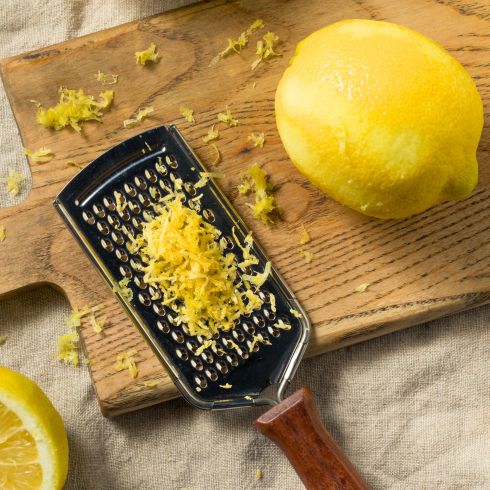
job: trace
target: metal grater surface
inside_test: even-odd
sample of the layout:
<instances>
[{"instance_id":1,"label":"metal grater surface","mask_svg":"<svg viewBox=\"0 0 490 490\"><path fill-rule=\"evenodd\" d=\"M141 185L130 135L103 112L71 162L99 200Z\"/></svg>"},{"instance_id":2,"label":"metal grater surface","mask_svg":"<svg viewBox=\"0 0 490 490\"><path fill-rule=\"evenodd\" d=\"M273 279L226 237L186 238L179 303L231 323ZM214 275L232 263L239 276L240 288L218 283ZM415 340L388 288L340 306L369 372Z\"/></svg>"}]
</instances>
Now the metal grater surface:
<instances>
[{"instance_id":1,"label":"metal grater surface","mask_svg":"<svg viewBox=\"0 0 490 490\"><path fill-rule=\"evenodd\" d=\"M216 345L199 353L198 349L206 339L187 335L181 326L175 324L173 312L161 303L162 293L144 284L143 273L136 271L140 260L128 250L128 234L138 235L144 221L155 215L152 206L172 188L172 180L182 178L188 204L196 194L195 184L205 169L175 126L163 126L152 129L118 144L85 167L62 191L54 202L55 207L112 289L123 278L130 278L129 287L133 292L133 298L129 303L117 293L118 298L157 356L167 369L185 398L198 408L224 408L277 403L301 360L310 334L310 325L305 313L274 267L259 292L265 304L250 316L241 318L235 329L215 337ZM247 234L248 229L214 181L210 180L198 193L202 195L200 214L222 232L223 244L241 259L243 254L231 236L233 226L241 242ZM251 269L262 272L267 261L259 245L255 241L251 251L260 261ZM126 205L122 213L116 210L115 193L120 193ZM250 350L253 336L260 334L272 345L258 343ZM273 312L270 307L270 294L275 294L277 311ZM278 319L291 326L289 330L274 327ZM291 308L301 313L301 319L292 314Z\"/></svg>"}]
</instances>

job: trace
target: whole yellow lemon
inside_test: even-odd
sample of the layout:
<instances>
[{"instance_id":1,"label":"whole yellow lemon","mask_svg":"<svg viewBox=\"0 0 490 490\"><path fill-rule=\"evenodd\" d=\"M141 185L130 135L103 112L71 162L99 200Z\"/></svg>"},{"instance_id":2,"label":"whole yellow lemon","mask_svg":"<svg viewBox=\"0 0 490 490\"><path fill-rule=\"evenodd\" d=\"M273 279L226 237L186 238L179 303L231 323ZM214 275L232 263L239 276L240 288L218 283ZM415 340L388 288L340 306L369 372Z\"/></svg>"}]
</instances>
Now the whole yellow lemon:
<instances>
[{"instance_id":1,"label":"whole yellow lemon","mask_svg":"<svg viewBox=\"0 0 490 490\"><path fill-rule=\"evenodd\" d=\"M275 104L278 130L288 155L300 171L322 190L336 200L364 214L380 218L402 218L421 212L441 201L463 199L473 191L478 179L476 152L483 125L483 106L473 80L460 63L435 42L408 28L387 22L364 20L347 20L333 24L315 32L298 44L296 51L277 88Z\"/></svg>"}]
</instances>

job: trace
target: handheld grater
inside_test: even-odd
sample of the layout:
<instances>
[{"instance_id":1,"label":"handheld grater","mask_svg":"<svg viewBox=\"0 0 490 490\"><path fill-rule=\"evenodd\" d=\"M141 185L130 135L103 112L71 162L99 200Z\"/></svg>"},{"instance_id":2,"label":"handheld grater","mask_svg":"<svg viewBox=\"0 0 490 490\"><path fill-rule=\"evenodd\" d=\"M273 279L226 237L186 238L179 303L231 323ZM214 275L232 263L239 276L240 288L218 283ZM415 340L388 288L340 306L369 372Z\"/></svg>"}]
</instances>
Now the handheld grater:
<instances>
[{"instance_id":1,"label":"handheld grater","mask_svg":"<svg viewBox=\"0 0 490 490\"><path fill-rule=\"evenodd\" d=\"M259 405L276 405L272 410L276 411L305 351L310 335L310 322L294 295L274 268L258 292L264 303L261 308L241 318L234 329L215 336L216 343L211 347L200 349L206 339L188 335L175 319L175 313L162 303L162 292L144 283L140 258L131 252L129 235L138 236L144 220L150 220L155 214L153 206L172 189L172 182L179 178L184 182L183 191L189 204L197 192L195 185L206 170L175 126L162 126L147 131L122 142L99 157L78 173L57 196L54 206L110 287L116 290L119 281L127 277L134 297L128 302L117 292L118 299L167 371L186 400L194 406L204 409L219 409ZM197 211L220 231L224 248L233 251L240 261L243 253L233 239L233 229L241 242L248 233L247 227L214 181L210 179L204 187L199 188L201 206ZM260 262L251 269L262 273L267 260L259 244L254 240L251 251ZM276 299L276 312L272 311L270 297L272 293ZM253 343L253 337L260 334L266 343ZM289 329L277 328L273 325L280 320ZM125 204L123 209L117 206L116 197Z\"/></svg>"}]
</instances>

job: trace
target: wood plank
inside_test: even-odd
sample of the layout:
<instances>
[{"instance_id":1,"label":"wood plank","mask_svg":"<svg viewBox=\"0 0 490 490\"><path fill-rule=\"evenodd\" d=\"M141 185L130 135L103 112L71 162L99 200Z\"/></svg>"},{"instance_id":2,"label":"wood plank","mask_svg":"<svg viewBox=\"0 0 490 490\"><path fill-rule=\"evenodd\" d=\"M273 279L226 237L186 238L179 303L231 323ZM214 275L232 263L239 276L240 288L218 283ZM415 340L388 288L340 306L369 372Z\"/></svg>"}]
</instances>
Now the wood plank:
<instances>
[{"instance_id":1,"label":"wood plank","mask_svg":"<svg viewBox=\"0 0 490 490\"><path fill-rule=\"evenodd\" d=\"M227 105L241 122L237 128L220 127L219 148L222 154L223 188L311 316L315 328L308 355L314 355L490 301L490 140L487 121L478 156L481 170L480 183L470 199L457 203L444 203L414 218L396 221L381 221L365 217L337 204L308 183L291 164L279 140L274 121L274 92L278 81L298 41L316 29L343 18L372 18L394 21L416 29L438 41L466 66L478 85L488 116L490 96L490 35L490 6L485 2L440 2L416 0L409 3L370 0L361 2L260 0L253 2L209 2L114 28L2 61L0 71L26 148L50 147L57 157L43 165L32 165L33 187L28 199L18 206L0 210L0 222L8 228L8 238L2 245L0 295L10 294L23 288L46 282L64 291L73 306L104 304L111 323L102 335L97 335L85 321L82 326L83 345L91 361L90 370L103 413L112 416L178 396L175 387L51 207L53 198L77 170L65 164L71 159L86 164L106 149L136 133L157 125L176 123L204 162L213 162L215 152L200 139ZM114 106L105 116L102 124L86 123L81 135L69 130L54 132L36 125L32 98L47 106L57 101L57 87L84 88L87 93L98 95L102 88L92 76L99 70L120 75ZM256 161L272 174L284 220L269 228L252 219L245 200L236 193L239 173ZM210 59L223 48L226 38L236 36L258 17L264 19L267 29L280 35L282 56L261 65L254 73L249 69L254 56L252 47L209 68ZM116 354L133 348L138 350L139 377L133 381L126 372L114 372ZM134 51L144 48L154 41L162 57L159 63L147 69L134 64ZM310 229L315 260L307 265L297 252L301 223ZM122 129L122 121L147 104L155 106L155 114L133 130ZM267 134L264 149L252 149L246 135L260 130ZM194 108L197 124L189 125L178 115L181 104ZM365 293L356 293L354 289L364 281L371 284ZM156 388L145 387L144 382L153 378L160 382Z\"/></svg>"}]
</instances>

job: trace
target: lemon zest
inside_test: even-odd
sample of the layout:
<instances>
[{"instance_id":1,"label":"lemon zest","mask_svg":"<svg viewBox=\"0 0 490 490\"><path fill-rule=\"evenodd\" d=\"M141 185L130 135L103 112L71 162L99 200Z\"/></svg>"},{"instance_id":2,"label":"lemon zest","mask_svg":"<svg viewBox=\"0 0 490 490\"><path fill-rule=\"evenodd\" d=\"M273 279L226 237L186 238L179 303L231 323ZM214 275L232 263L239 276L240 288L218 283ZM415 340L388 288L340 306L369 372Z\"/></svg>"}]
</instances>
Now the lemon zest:
<instances>
[{"instance_id":1,"label":"lemon zest","mask_svg":"<svg viewBox=\"0 0 490 490\"><path fill-rule=\"evenodd\" d=\"M112 85L117 83L119 75L111 74L106 74L98 70L97 74L94 75L95 79L103 85Z\"/></svg>"},{"instance_id":2,"label":"lemon zest","mask_svg":"<svg viewBox=\"0 0 490 490\"><path fill-rule=\"evenodd\" d=\"M153 112L154 112L154 108L153 106L150 106L139 109L135 115L135 117L127 119L123 121L123 127L127 129L135 126L140 123Z\"/></svg>"},{"instance_id":3,"label":"lemon zest","mask_svg":"<svg viewBox=\"0 0 490 490\"><path fill-rule=\"evenodd\" d=\"M301 313L294 309L290 309L290 313L295 317L299 319L303 318L303 315Z\"/></svg>"},{"instance_id":4,"label":"lemon zest","mask_svg":"<svg viewBox=\"0 0 490 490\"><path fill-rule=\"evenodd\" d=\"M263 169L257 165L250 167L247 172L248 176L242 177L242 181L238 187L239 194L249 194L251 191L255 193L255 204L247 204L252 210L255 217L257 217L261 219L264 224L273 223L273 215L277 213L277 206L274 195L272 193L272 186L270 183L268 174Z\"/></svg>"},{"instance_id":5,"label":"lemon zest","mask_svg":"<svg viewBox=\"0 0 490 490\"><path fill-rule=\"evenodd\" d=\"M257 344L260 343L264 344L265 345L272 345L272 343L270 341L263 338L262 334L257 334L259 335L254 335L252 340L249 345L249 351L252 352Z\"/></svg>"},{"instance_id":6,"label":"lemon zest","mask_svg":"<svg viewBox=\"0 0 490 490\"><path fill-rule=\"evenodd\" d=\"M133 291L128 287L129 283L129 279L130 278L126 277L122 279L117 283L117 284L113 286L113 292L117 294L124 300L128 302L132 301L133 297Z\"/></svg>"},{"instance_id":7,"label":"lemon zest","mask_svg":"<svg viewBox=\"0 0 490 490\"><path fill-rule=\"evenodd\" d=\"M221 161L222 158L221 153L216 144L212 143L210 146L215 150L216 154L214 161L212 163L213 166L218 165Z\"/></svg>"},{"instance_id":8,"label":"lemon zest","mask_svg":"<svg viewBox=\"0 0 490 490\"><path fill-rule=\"evenodd\" d=\"M228 383L221 385L221 384L218 386L224 389L231 389L233 385L229 383Z\"/></svg>"},{"instance_id":9,"label":"lemon zest","mask_svg":"<svg viewBox=\"0 0 490 490\"><path fill-rule=\"evenodd\" d=\"M203 143L208 143L219 138L219 131L216 129L214 123L211 128L210 127L206 136L202 137L202 140L205 142Z\"/></svg>"},{"instance_id":10,"label":"lemon zest","mask_svg":"<svg viewBox=\"0 0 490 490\"><path fill-rule=\"evenodd\" d=\"M216 116L219 121L224 123L231 127L236 127L239 123L239 122L233 115L229 109L230 108L226 108L226 113L220 113Z\"/></svg>"},{"instance_id":11,"label":"lemon zest","mask_svg":"<svg viewBox=\"0 0 490 490\"><path fill-rule=\"evenodd\" d=\"M18 196L22 189L22 185L25 179L25 177L22 173L18 172L13 169L9 168L8 171L8 176L5 178L1 178L0 181L1 182L5 183L8 192L13 196Z\"/></svg>"},{"instance_id":12,"label":"lemon zest","mask_svg":"<svg viewBox=\"0 0 490 490\"><path fill-rule=\"evenodd\" d=\"M369 288L370 284L371 283L362 283L355 288L355 292L359 292L360 293L364 292Z\"/></svg>"},{"instance_id":13,"label":"lemon zest","mask_svg":"<svg viewBox=\"0 0 490 490\"><path fill-rule=\"evenodd\" d=\"M80 361L79 352L79 336L77 331L73 330L58 337L57 342L57 358L66 364L70 364L78 367Z\"/></svg>"},{"instance_id":14,"label":"lemon zest","mask_svg":"<svg viewBox=\"0 0 490 490\"><path fill-rule=\"evenodd\" d=\"M275 45L279 41L279 37L275 33L271 32L267 32L262 39L257 42L257 47L256 54L259 57L251 64L252 71L263 61L275 56L280 56L282 55L274 50Z\"/></svg>"},{"instance_id":15,"label":"lemon zest","mask_svg":"<svg viewBox=\"0 0 490 490\"><path fill-rule=\"evenodd\" d=\"M38 150L34 151L24 148L24 154L30 158L34 163L38 163L42 164L47 162L53 158L53 152L49 149L45 147L42 147Z\"/></svg>"},{"instance_id":16,"label":"lemon zest","mask_svg":"<svg viewBox=\"0 0 490 490\"><path fill-rule=\"evenodd\" d=\"M80 169L83 169L84 167L83 165L78 162L74 161L75 160L71 160L67 162L67 165L73 167Z\"/></svg>"},{"instance_id":17,"label":"lemon zest","mask_svg":"<svg viewBox=\"0 0 490 490\"><path fill-rule=\"evenodd\" d=\"M216 345L216 341L214 340L208 339L196 350L194 354L197 356L201 355L204 351L206 349L210 347L212 347Z\"/></svg>"},{"instance_id":18,"label":"lemon zest","mask_svg":"<svg viewBox=\"0 0 490 490\"><path fill-rule=\"evenodd\" d=\"M121 193L115 190L114 194L116 202L116 211L121 215L125 209L127 205L127 201L125 199L123 202L123 197Z\"/></svg>"},{"instance_id":19,"label":"lemon zest","mask_svg":"<svg viewBox=\"0 0 490 490\"><path fill-rule=\"evenodd\" d=\"M164 295L164 304L175 312L177 321L186 324L189 335L202 335L207 340L220 331L227 331L233 329L236 321L244 314L249 314L261 306L263 302L258 295L249 288L241 292L234 283L238 277L237 260L235 254L227 251L220 241L221 232L194 210L184 204L184 196L181 192L175 191L154 207L159 214L152 220L143 224L142 232L135 240L143 263L144 281L149 285L162 291ZM264 272L248 276L249 283L261 286L270 272L270 264L266 264ZM195 186L204 181L219 174L202 171L200 180Z\"/></svg>"},{"instance_id":20,"label":"lemon zest","mask_svg":"<svg viewBox=\"0 0 490 490\"><path fill-rule=\"evenodd\" d=\"M263 475L262 470L258 469L255 470L255 475L256 479L262 479Z\"/></svg>"},{"instance_id":21,"label":"lemon zest","mask_svg":"<svg viewBox=\"0 0 490 490\"><path fill-rule=\"evenodd\" d=\"M0 345L2 345L6 342L7 338L7 336L0 336Z\"/></svg>"},{"instance_id":22,"label":"lemon zest","mask_svg":"<svg viewBox=\"0 0 490 490\"><path fill-rule=\"evenodd\" d=\"M193 124L197 121L195 121L194 112L193 110L187 107L183 106L180 107L180 112L184 119L188 122Z\"/></svg>"},{"instance_id":23,"label":"lemon zest","mask_svg":"<svg viewBox=\"0 0 490 490\"><path fill-rule=\"evenodd\" d=\"M310 252L301 248L297 250L304 258L306 263L310 263L314 260L315 256L314 253Z\"/></svg>"},{"instance_id":24,"label":"lemon zest","mask_svg":"<svg viewBox=\"0 0 490 490\"><path fill-rule=\"evenodd\" d=\"M239 53L242 49L248 45L249 38L255 30L260 29L264 27L264 23L261 19L257 19L243 32L239 35L237 39L227 38L227 46L214 57L210 62L210 66L214 66L222 59L230 54L235 53Z\"/></svg>"},{"instance_id":25,"label":"lemon zest","mask_svg":"<svg viewBox=\"0 0 490 490\"><path fill-rule=\"evenodd\" d=\"M136 62L138 64L145 65L149 62L154 64L157 60L159 55L156 51L156 45L152 42L146 50L140 51L135 52Z\"/></svg>"},{"instance_id":26,"label":"lemon zest","mask_svg":"<svg viewBox=\"0 0 490 490\"><path fill-rule=\"evenodd\" d=\"M92 325L94 332L98 334L102 333L102 332L105 327L107 323L107 317L102 317L98 319L96 318L95 314L96 313L92 311L89 317L91 325Z\"/></svg>"},{"instance_id":27,"label":"lemon zest","mask_svg":"<svg viewBox=\"0 0 490 490\"><path fill-rule=\"evenodd\" d=\"M134 357L137 353L137 351L133 349L126 352L117 355L116 362L114 366L115 370L119 372L128 369L129 373L133 379L137 378L138 374L138 369Z\"/></svg>"},{"instance_id":28,"label":"lemon zest","mask_svg":"<svg viewBox=\"0 0 490 490\"><path fill-rule=\"evenodd\" d=\"M149 381L144 381L143 384L144 386L149 388L153 388L159 385L159 381L155 380L147 380Z\"/></svg>"},{"instance_id":29,"label":"lemon zest","mask_svg":"<svg viewBox=\"0 0 490 490\"><path fill-rule=\"evenodd\" d=\"M7 235L6 228L4 225L0 225L0 242L2 242L6 239Z\"/></svg>"},{"instance_id":30,"label":"lemon zest","mask_svg":"<svg viewBox=\"0 0 490 490\"><path fill-rule=\"evenodd\" d=\"M258 147L262 148L265 142L265 136L263 132L259 133L252 133L247 137L247 141L251 141L254 145L254 147Z\"/></svg>"},{"instance_id":31,"label":"lemon zest","mask_svg":"<svg viewBox=\"0 0 490 490\"><path fill-rule=\"evenodd\" d=\"M282 319L279 319L275 324L274 322L274 327L284 330L291 330L292 327L291 326L289 323L285 323Z\"/></svg>"},{"instance_id":32,"label":"lemon zest","mask_svg":"<svg viewBox=\"0 0 490 490\"><path fill-rule=\"evenodd\" d=\"M70 125L76 132L81 132L81 127L78 123L92 120L101 121L103 114L102 110L109 108L112 103L114 96L114 92L110 90L106 90L99 95L101 100L97 101L93 96L86 95L82 89L77 90L60 87L59 92L59 102L53 107L46 109L39 105L37 109L36 117L38 124L58 130Z\"/></svg>"}]
</instances>

